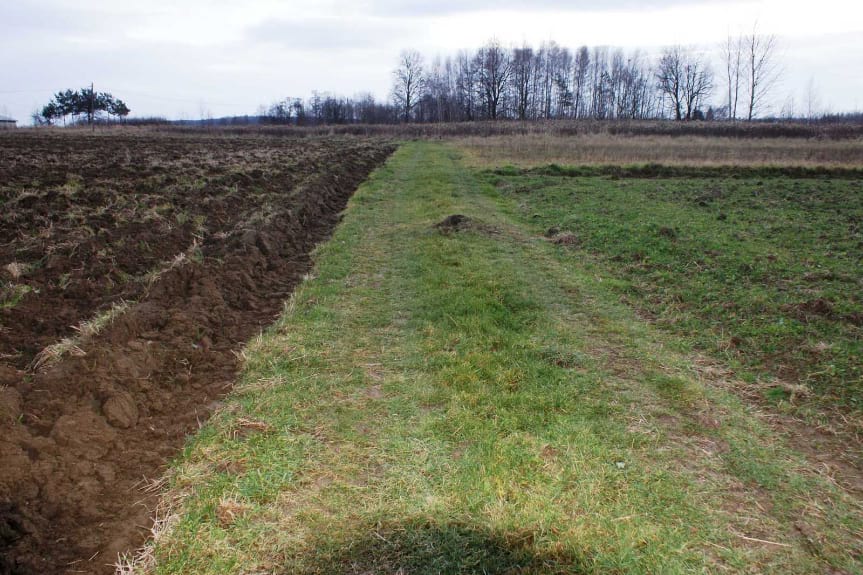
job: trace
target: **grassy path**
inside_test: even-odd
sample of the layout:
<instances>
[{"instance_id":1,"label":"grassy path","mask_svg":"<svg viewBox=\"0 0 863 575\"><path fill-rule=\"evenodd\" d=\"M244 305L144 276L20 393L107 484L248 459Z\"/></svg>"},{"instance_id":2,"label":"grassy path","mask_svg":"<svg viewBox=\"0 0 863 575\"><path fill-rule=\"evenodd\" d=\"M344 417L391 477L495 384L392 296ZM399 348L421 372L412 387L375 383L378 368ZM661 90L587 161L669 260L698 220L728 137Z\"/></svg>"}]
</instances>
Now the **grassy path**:
<instances>
[{"instance_id":1,"label":"grassy path","mask_svg":"<svg viewBox=\"0 0 863 575\"><path fill-rule=\"evenodd\" d=\"M460 163L457 151L440 144L408 143L359 190L334 238L318 251L315 276L303 284L276 327L249 346L243 381L218 415L207 424L172 471L161 532L151 553L157 573L588 573L855 572L863 568L861 505L776 439L744 405L709 383L717 370L695 364L618 300L606 279L557 256L557 247L519 227L503 197ZM453 213L472 218L454 230L434 225Z\"/></svg>"}]
</instances>

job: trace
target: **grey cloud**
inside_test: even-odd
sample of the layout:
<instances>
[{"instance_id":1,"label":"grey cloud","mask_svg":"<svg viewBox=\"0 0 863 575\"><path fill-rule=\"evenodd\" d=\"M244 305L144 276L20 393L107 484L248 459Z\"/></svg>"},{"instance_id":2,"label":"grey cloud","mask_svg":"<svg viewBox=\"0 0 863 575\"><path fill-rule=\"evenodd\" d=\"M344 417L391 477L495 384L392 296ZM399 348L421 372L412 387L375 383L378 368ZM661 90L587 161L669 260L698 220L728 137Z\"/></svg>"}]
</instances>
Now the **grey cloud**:
<instances>
[{"instance_id":1,"label":"grey cloud","mask_svg":"<svg viewBox=\"0 0 863 575\"><path fill-rule=\"evenodd\" d=\"M421 0L410 2L402 2L398 0L369 0L365 5L373 13L384 16L441 16L459 13L498 10L507 10L531 12L543 11L596 12L609 12L623 10L650 10L670 8L677 6L699 4L715 4L730 3L726 0L607 0L603 1L593 0L537 0L530 2L515 0L497 0L493 3L486 0Z\"/></svg>"},{"instance_id":2,"label":"grey cloud","mask_svg":"<svg viewBox=\"0 0 863 575\"><path fill-rule=\"evenodd\" d=\"M92 12L73 7L65 7L61 10L47 3L35 2L18 2L4 8L2 20L0 27L5 33L26 34L35 32L46 33L54 33L58 32L71 33L100 29L114 23L116 19L107 14Z\"/></svg>"},{"instance_id":3,"label":"grey cloud","mask_svg":"<svg viewBox=\"0 0 863 575\"><path fill-rule=\"evenodd\" d=\"M247 30L246 38L259 42L274 43L287 48L299 50L319 50L374 49L400 43L407 35L406 28L393 22L377 19L354 21L347 19L323 18L297 20L269 20Z\"/></svg>"},{"instance_id":4,"label":"grey cloud","mask_svg":"<svg viewBox=\"0 0 863 575\"><path fill-rule=\"evenodd\" d=\"M68 7L59 8L48 3L40 2L22 2L13 4L4 10L0 23L0 45L6 49L36 51L49 47L61 50L65 39L76 37L103 40L113 39L121 35L128 23L120 14L90 8Z\"/></svg>"}]
</instances>

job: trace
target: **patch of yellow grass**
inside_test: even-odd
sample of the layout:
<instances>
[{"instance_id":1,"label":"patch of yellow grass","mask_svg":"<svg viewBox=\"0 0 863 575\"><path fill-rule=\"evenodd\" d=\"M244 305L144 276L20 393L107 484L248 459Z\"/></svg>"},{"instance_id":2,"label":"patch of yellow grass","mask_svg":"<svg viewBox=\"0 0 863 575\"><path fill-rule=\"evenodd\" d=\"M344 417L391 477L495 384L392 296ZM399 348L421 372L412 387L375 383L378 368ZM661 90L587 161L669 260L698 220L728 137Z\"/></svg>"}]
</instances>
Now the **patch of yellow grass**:
<instances>
[{"instance_id":1,"label":"patch of yellow grass","mask_svg":"<svg viewBox=\"0 0 863 575\"><path fill-rule=\"evenodd\" d=\"M85 342L99 334L118 317L125 313L130 306L128 302L122 300L113 304L111 308L73 327L77 333L45 348L36 355L30 367L31 371L36 371L46 369L67 355L82 356L86 354L80 346Z\"/></svg>"},{"instance_id":2,"label":"patch of yellow grass","mask_svg":"<svg viewBox=\"0 0 863 575\"><path fill-rule=\"evenodd\" d=\"M719 166L800 166L863 167L863 143L857 140L825 141L783 138L761 139L744 139L692 136L621 136L606 134L588 134L573 136L546 134L526 134L504 136L460 138L455 142L464 153L468 164L482 168L505 165L512 165L525 168L551 164L570 165L623 165L653 163L668 165Z\"/></svg>"}]
</instances>

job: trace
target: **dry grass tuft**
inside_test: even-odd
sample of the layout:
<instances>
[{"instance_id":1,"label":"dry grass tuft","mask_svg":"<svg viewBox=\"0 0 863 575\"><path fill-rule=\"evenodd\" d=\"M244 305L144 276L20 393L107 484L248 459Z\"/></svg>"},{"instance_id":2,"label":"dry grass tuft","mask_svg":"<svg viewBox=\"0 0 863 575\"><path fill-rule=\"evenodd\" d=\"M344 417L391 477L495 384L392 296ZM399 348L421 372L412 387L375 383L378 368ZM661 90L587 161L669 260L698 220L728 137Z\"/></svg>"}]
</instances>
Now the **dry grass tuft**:
<instances>
[{"instance_id":1,"label":"dry grass tuft","mask_svg":"<svg viewBox=\"0 0 863 575\"><path fill-rule=\"evenodd\" d=\"M190 246L186 250L175 255L173 259L161 266L151 271L144 275L144 279L147 286L151 287L162 277L167 273L173 270L177 269L186 265L193 261L200 252L200 246L199 239L195 238Z\"/></svg>"},{"instance_id":2,"label":"dry grass tuft","mask_svg":"<svg viewBox=\"0 0 863 575\"><path fill-rule=\"evenodd\" d=\"M273 430L273 427L269 424L265 422L242 417L240 417L235 421L235 425L230 431L230 436L233 438L243 437L255 433L267 433Z\"/></svg>"},{"instance_id":3,"label":"dry grass tuft","mask_svg":"<svg viewBox=\"0 0 863 575\"><path fill-rule=\"evenodd\" d=\"M232 525L239 518L246 514L249 510L250 506L233 498L222 498L219 502L216 508L216 514L221 526L226 528Z\"/></svg>"},{"instance_id":4,"label":"dry grass tuft","mask_svg":"<svg viewBox=\"0 0 863 575\"><path fill-rule=\"evenodd\" d=\"M137 302L122 301L114 303L110 309L71 328L76 331L77 335L65 338L60 341L45 348L35 356L29 368L31 372L47 369L65 356L69 355L78 357L86 355L80 345L96 336ZM193 262L200 249L200 241L196 238L186 250L178 254L171 260L144 275L142 279L149 289L167 273ZM11 266L20 273L26 273L26 267L14 262L5 267L14 276Z\"/></svg>"},{"instance_id":5,"label":"dry grass tuft","mask_svg":"<svg viewBox=\"0 0 863 575\"><path fill-rule=\"evenodd\" d=\"M146 544L132 553L127 553L119 555L114 565L116 575L150 575L156 571L156 561L154 550L159 543L167 539L180 521L180 515L178 511L182 503L191 493L190 489L176 487L172 485L181 475L179 470L172 469L158 479L152 480L144 480L141 490L149 494L159 494L157 506L153 514L153 523L150 529L151 535ZM189 466L185 471L195 473L193 466Z\"/></svg>"},{"instance_id":6,"label":"dry grass tuft","mask_svg":"<svg viewBox=\"0 0 863 575\"><path fill-rule=\"evenodd\" d=\"M285 385L287 380L283 376L275 375L276 376L260 378L255 381L242 386L241 391L245 393L267 391Z\"/></svg>"},{"instance_id":7,"label":"dry grass tuft","mask_svg":"<svg viewBox=\"0 0 863 575\"><path fill-rule=\"evenodd\" d=\"M24 269L22 265L16 262L11 262L5 266L5 268L12 278L12 279L17 281L24 273Z\"/></svg>"},{"instance_id":8,"label":"dry grass tuft","mask_svg":"<svg viewBox=\"0 0 863 575\"><path fill-rule=\"evenodd\" d=\"M170 500L163 496L162 502L156 511L151 529L151 540L145 545L131 554L123 554L118 557L114 566L116 575L150 575L156 570L156 559L153 551L156 544L165 538L167 534L171 532L180 519L179 515L174 512L172 506L165 503Z\"/></svg>"},{"instance_id":9,"label":"dry grass tuft","mask_svg":"<svg viewBox=\"0 0 863 575\"><path fill-rule=\"evenodd\" d=\"M45 348L36 355L31 363L29 370L33 372L46 369L58 362L61 358L67 355L79 357L87 354L80 346L99 334L129 309L130 303L122 300L113 304L110 309L71 328L76 331L77 335L65 338L60 341Z\"/></svg>"},{"instance_id":10,"label":"dry grass tuft","mask_svg":"<svg viewBox=\"0 0 863 575\"><path fill-rule=\"evenodd\" d=\"M794 404L796 399L800 398L804 399L812 396L812 391L810 387L802 383L791 383L777 379L772 386L780 389L789 394L788 401L792 404Z\"/></svg>"}]
</instances>

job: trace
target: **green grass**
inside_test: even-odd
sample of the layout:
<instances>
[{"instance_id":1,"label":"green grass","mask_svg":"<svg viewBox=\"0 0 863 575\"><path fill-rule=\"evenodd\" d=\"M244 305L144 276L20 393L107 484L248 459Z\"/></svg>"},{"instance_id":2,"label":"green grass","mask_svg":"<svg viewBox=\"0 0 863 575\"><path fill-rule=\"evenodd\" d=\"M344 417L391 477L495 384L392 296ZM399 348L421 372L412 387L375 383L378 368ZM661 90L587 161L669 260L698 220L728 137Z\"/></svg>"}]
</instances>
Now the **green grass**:
<instances>
[{"instance_id":1,"label":"green grass","mask_svg":"<svg viewBox=\"0 0 863 575\"><path fill-rule=\"evenodd\" d=\"M863 179L842 173L828 177L826 172L798 170L790 177L781 169L683 169L646 167L616 170L549 168L529 171L499 170L486 176L500 194L516 207L509 212L535 234L555 227L578 237L578 249L561 249L563 259L589 260L591 269L616 277L618 294L679 336L691 347L714 354L762 385L762 393L769 399L789 399L792 390L812 391L815 402L840 407L858 414L863 408L863 244Z\"/></svg>"},{"instance_id":2,"label":"green grass","mask_svg":"<svg viewBox=\"0 0 863 575\"><path fill-rule=\"evenodd\" d=\"M599 273L594 263L561 256L560 248L536 236L538 225L485 176L464 167L455 149L429 142L405 144L356 194L336 235L317 252L315 274L301 285L278 324L247 348L243 379L219 413L204 427L172 469L158 540L151 552L156 573L708 573L712 572L807 573L841 569L854 573L863 565L860 504L776 438L736 397L707 385L672 335L641 319L618 296L627 281ZM473 223L446 234L434 225L453 213L468 215Z\"/></svg>"},{"instance_id":3,"label":"green grass","mask_svg":"<svg viewBox=\"0 0 863 575\"><path fill-rule=\"evenodd\" d=\"M0 283L0 310L13 308L20 303L23 298L33 289L25 284L20 284L12 281L10 282L4 282Z\"/></svg>"}]
</instances>

